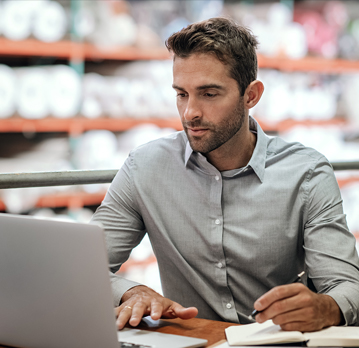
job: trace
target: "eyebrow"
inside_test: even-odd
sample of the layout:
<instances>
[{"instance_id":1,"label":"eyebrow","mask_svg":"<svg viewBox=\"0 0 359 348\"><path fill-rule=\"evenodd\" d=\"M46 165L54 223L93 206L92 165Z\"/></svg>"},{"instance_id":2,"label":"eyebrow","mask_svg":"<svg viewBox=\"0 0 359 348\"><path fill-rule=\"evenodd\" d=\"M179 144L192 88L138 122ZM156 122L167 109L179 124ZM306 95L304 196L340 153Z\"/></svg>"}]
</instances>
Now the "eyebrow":
<instances>
[{"instance_id":1,"label":"eyebrow","mask_svg":"<svg viewBox=\"0 0 359 348\"><path fill-rule=\"evenodd\" d=\"M195 88L198 90L203 90L213 88L221 90L224 90L224 87L220 85L214 84L205 84L207 85L202 85ZM181 87L174 84L172 86L173 88L178 90L185 91L185 89Z\"/></svg>"}]
</instances>

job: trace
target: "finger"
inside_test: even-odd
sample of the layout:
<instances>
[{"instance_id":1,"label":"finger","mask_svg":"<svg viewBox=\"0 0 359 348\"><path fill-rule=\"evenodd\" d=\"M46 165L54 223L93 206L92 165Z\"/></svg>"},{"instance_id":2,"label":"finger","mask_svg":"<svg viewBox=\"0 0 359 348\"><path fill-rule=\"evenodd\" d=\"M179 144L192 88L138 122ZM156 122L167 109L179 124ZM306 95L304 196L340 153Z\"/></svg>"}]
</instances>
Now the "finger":
<instances>
[{"instance_id":1,"label":"finger","mask_svg":"<svg viewBox=\"0 0 359 348\"><path fill-rule=\"evenodd\" d=\"M280 326L298 322L305 323L312 323L312 325L315 320L315 317L311 314L314 312L309 309L311 308L302 308L295 310L286 312L278 315L272 318L273 323Z\"/></svg>"},{"instance_id":2,"label":"finger","mask_svg":"<svg viewBox=\"0 0 359 348\"><path fill-rule=\"evenodd\" d=\"M303 319L305 320L292 321L285 323L281 324L280 326L282 330L287 331L295 331L308 332L322 330L323 326L321 322L317 320L311 320Z\"/></svg>"},{"instance_id":3,"label":"finger","mask_svg":"<svg viewBox=\"0 0 359 348\"><path fill-rule=\"evenodd\" d=\"M183 319L190 319L196 317L198 314L198 309L195 307L190 307L186 308L175 302L174 302L171 308L174 314L175 315L180 318Z\"/></svg>"},{"instance_id":4,"label":"finger","mask_svg":"<svg viewBox=\"0 0 359 348\"><path fill-rule=\"evenodd\" d=\"M152 301L150 310L151 314L150 314L152 319L155 320L157 320L161 318L165 311L164 312L164 307L160 302L156 301Z\"/></svg>"},{"instance_id":5,"label":"finger","mask_svg":"<svg viewBox=\"0 0 359 348\"><path fill-rule=\"evenodd\" d=\"M275 287L256 300L254 304L254 308L259 311L263 311L275 302L279 300L294 296L306 287L302 284L290 284L288 285L284 285Z\"/></svg>"},{"instance_id":6,"label":"finger","mask_svg":"<svg viewBox=\"0 0 359 348\"><path fill-rule=\"evenodd\" d=\"M270 305L263 311L259 313L256 317L256 322L261 323L267 320L272 319L280 315L290 312L295 311L304 307L305 307L306 303L301 300L301 296L295 294L295 296L282 299L275 302Z\"/></svg>"},{"instance_id":7,"label":"finger","mask_svg":"<svg viewBox=\"0 0 359 348\"><path fill-rule=\"evenodd\" d=\"M304 322L291 322L286 324L280 325L282 330L285 331L293 331L310 332L314 332L323 329L323 326L318 323Z\"/></svg>"},{"instance_id":8,"label":"finger","mask_svg":"<svg viewBox=\"0 0 359 348\"><path fill-rule=\"evenodd\" d=\"M127 323L131 317L132 313L132 307L130 306L119 306L121 307L117 307L118 311L118 315L117 319L116 324L119 330L121 330Z\"/></svg>"},{"instance_id":9,"label":"finger","mask_svg":"<svg viewBox=\"0 0 359 348\"><path fill-rule=\"evenodd\" d=\"M131 316L128 322L132 326L136 326L141 322L142 318L145 314L148 314L148 307L144 302L140 301L141 302L136 302L133 307L132 310Z\"/></svg>"}]
</instances>

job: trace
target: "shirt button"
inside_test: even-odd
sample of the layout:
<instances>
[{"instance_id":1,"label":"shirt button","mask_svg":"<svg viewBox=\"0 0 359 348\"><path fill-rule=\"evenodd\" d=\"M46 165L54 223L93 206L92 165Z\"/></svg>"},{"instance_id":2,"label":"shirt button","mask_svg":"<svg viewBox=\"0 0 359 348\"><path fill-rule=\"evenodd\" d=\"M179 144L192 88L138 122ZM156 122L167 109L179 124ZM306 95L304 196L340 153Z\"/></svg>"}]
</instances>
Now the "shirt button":
<instances>
[{"instance_id":1,"label":"shirt button","mask_svg":"<svg viewBox=\"0 0 359 348\"><path fill-rule=\"evenodd\" d=\"M231 303L227 303L226 306L227 309L233 308L232 307Z\"/></svg>"},{"instance_id":2,"label":"shirt button","mask_svg":"<svg viewBox=\"0 0 359 348\"><path fill-rule=\"evenodd\" d=\"M220 224L220 220L218 219L216 219L215 222L216 225L219 225Z\"/></svg>"},{"instance_id":3,"label":"shirt button","mask_svg":"<svg viewBox=\"0 0 359 348\"><path fill-rule=\"evenodd\" d=\"M223 266L223 265L220 261L218 264L217 262L217 267L220 268L224 267Z\"/></svg>"},{"instance_id":4,"label":"shirt button","mask_svg":"<svg viewBox=\"0 0 359 348\"><path fill-rule=\"evenodd\" d=\"M215 177L216 182L217 181L219 180L219 176L217 174Z\"/></svg>"}]
</instances>

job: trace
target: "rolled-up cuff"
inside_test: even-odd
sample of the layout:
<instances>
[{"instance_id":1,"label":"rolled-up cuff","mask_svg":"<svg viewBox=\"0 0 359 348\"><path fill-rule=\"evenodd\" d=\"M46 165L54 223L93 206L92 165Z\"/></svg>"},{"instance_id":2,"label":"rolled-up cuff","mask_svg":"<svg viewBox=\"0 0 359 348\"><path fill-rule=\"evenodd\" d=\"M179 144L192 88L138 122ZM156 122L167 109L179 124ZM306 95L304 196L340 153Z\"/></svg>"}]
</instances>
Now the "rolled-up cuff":
<instances>
[{"instance_id":1,"label":"rolled-up cuff","mask_svg":"<svg viewBox=\"0 0 359 348\"><path fill-rule=\"evenodd\" d=\"M125 292L132 288L136 286L142 285L142 284L132 281L129 280L117 275L110 272L110 277L112 289L114 305L116 307L120 305L121 299Z\"/></svg>"},{"instance_id":2,"label":"rolled-up cuff","mask_svg":"<svg viewBox=\"0 0 359 348\"><path fill-rule=\"evenodd\" d=\"M354 284L349 284L351 283L347 282L340 285L326 293L326 294L330 296L335 300L339 307L342 312L345 322L345 326L359 326L358 317L358 309L356 301L352 301L351 299L359 299L359 289L356 288Z\"/></svg>"}]
</instances>

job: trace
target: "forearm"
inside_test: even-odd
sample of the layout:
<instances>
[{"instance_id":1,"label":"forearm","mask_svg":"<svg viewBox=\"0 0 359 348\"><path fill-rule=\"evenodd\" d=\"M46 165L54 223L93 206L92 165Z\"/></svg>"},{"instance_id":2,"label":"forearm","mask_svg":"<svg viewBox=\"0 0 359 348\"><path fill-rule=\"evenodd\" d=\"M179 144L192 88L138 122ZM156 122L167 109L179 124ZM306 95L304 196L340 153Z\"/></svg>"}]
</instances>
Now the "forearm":
<instances>
[{"instance_id":1,"label":"forearm","mask_svg":"<svg viewBox=\"0 0 359 348\"><path fill-rule=\"evenodd\" d=\"M115 274L111 273L110 276L113 295L114 306L116 307L120 305L121 301L123 298L124 294L134 287L141 286L142 284L132 281Z\"/></svg>"}]
</instances>

